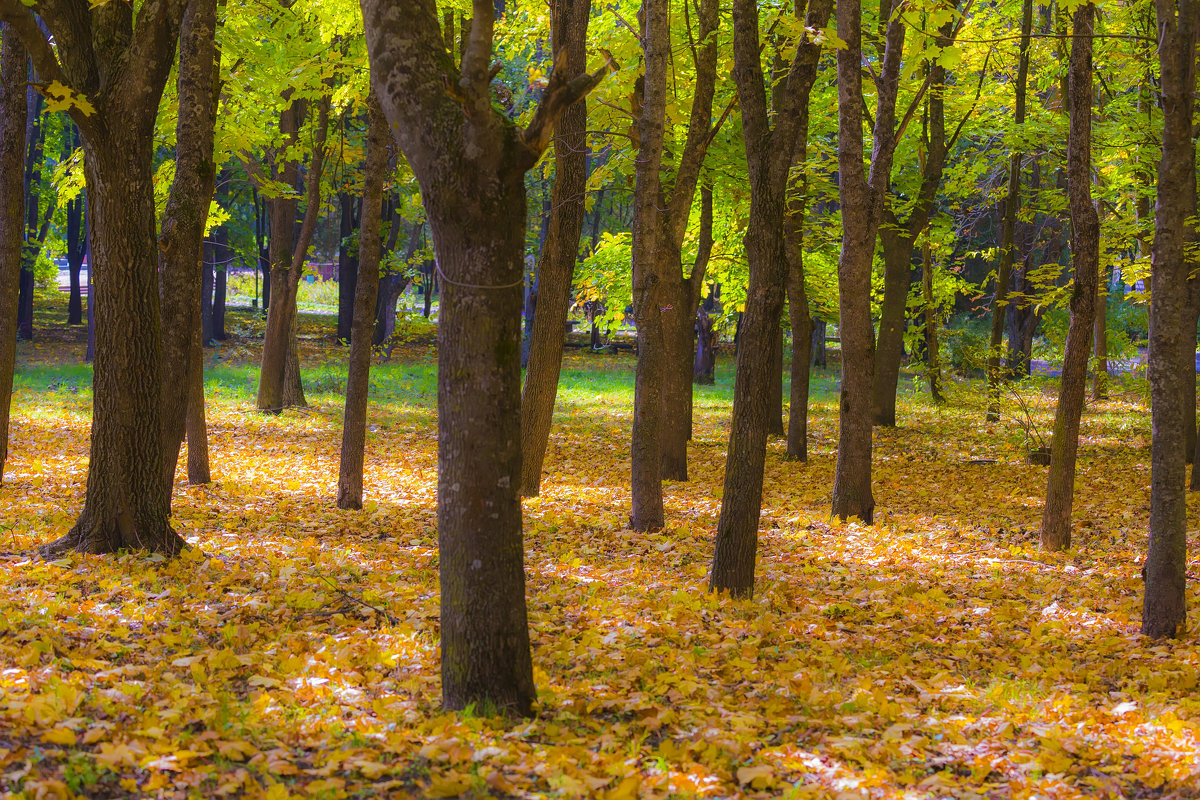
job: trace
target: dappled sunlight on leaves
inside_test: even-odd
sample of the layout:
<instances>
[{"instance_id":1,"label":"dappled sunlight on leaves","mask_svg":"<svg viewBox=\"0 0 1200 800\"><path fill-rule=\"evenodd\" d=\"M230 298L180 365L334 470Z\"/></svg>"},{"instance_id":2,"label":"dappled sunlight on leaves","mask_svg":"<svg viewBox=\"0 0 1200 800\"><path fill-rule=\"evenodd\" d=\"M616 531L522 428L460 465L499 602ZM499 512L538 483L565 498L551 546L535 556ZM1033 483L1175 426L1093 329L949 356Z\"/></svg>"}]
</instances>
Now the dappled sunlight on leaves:
<instances>
[{"instance_id":1,"label":"dappled sunlight on leaves","mask_svg":"<svg viewBox=\"0 0 1200 800\"><path fill-rule=\"evenodd\" d=\"M0 493L0 790L39 796L341 797L347 795L633 797L1141 797L1200 793L1199 652L1194 639L1156 646L1138 635L1148 480L1148 417L1128 399L1099 404L1083 426L1074 551L1050 555L1036 550L1045 468L1030 466L1004 426L986 427L970 403L942 410L905 393L899 429L876 432L876 526L830 520L828 512L836 445L836 409L829 393L815 397L809 463L785 462L781 442L769 445L756 596L736 601L704 591L721 497L729 382L699 391L689 482L666 484L667 530L652 535L628 531L628 439L631 360L570 354L541 496L525 501L527 592L539 699L536 719L511 721L440 711L434 386L429 348L415 348L373 372L364 511L342 512L333 507L341 413L336 350L305 343L305 364L329 380L310 392L311 407L274 417L253 414L242 381L253 369L226 349L210 380L209 422L214 484L176 487L174 524L195 548L173 562L136 554L37 561L29 550L65 532L80 509L87 456L88 396L19 383L9 466Z\"/></svg>"}]
</instances>

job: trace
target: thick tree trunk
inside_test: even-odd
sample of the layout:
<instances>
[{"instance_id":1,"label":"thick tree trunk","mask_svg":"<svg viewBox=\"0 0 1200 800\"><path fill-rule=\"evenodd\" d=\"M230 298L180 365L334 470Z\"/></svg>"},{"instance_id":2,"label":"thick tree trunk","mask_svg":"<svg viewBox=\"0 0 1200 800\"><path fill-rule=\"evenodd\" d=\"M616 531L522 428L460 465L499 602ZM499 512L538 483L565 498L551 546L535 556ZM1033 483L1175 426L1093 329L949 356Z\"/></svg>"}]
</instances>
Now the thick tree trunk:
<instances>
[{"instance_id":1,"label":"thick tree trunk","mask_svg":"<svg viewBox=\"0 0 1200 800\"><path fill-rule=\"evenodd\" d=\"M217 0L189 0L181 28L178 79L179 111L176 138L176 170L164 215L159 242L159 291L162 320L162 420L164 483L169 497L171 493L180 449L185 433L194 358L201 331L203 260L203 235L213 194L216 172L213 162L214 134L218 95L216 81L218 52L215 43Z\"/></svg>"},{"instance_id":2,"label":"thick tree trunk","mask_svg":"<svg viewBox=\"0 0 1200 800\"><path fill-rule=\"evenodd\" d=\"M1079 424L1086 392L1088 363L1091 349L1099 269L1099 221L1091 196L1092 40L1094 5L1081 6L1074 14L1069 77L1070 131L1068 141L1068 196L1071 216L1074 283L1070 304L1071 313L1053 434L1046 500L1042 521L1041 544L1044 549L1055 551L1071 547L1071 516Z\"/></svg>"},{"instance_id":3,"label":"thick tree trunk","mask_svg":"<svg viewBox=\"0 0 1200 800\"><path fill-rule=\"evenodd\" d=\"M341 509L361 509L362 502L366 426L372 341L371 332L377 300L381 254L381 223L384 179L388 160L390 132L377 98L372 91L368 100L369 125L364 168L362 204L359 232L359 252L356 261L357 272L353 312L353 328L349 332L350 352L340 459L337 504Z\"/></svg>"},{"instance_id":4,"label":"thick tree trunk","mask_svg":"<svg viewBox=\"0 0 1200 800\"><path fill-rule=\"evenodd\" d=\"M772 353L778 337L788 265L783 228L785 190L800 127L800 107L807 105L821 48L806 40L798 41L794 59L783 82L774 92L775 128L771 128L759 52L760 47L757 5L751 0L736 0L733 7L734 33L734 78L738 89L750 183L751 203L745 245L749 268L746 308L740 328L733 406L722 501L709 589L748 597L753 591L770 403L769 393ZM813 0L804 24L815 29L825 28L832 4L827 0Z\"/></svg>"},{"instance_id":5,"label":"thick tree trunk","mask_svg":"<svg viewBox=\"0 0 1200 800\"><path fill-rule=\"evenodd\" d=\"M1009 299L1011 270L1014 259L1014 244L1015 228L1020 206L1020 173L1022 153L1014 150L1010 155L1007 193L1004 207L999 260L993 296L991 333L988 360L989 405L986 417L988 421L998 421L1000 416L1000 383L1004 378L1001 369L1001 361L1004 327ZM1029 67L1029 46L1032 27L1032 0L1023 0L1022 11L1020 49L1016 87L1015 123L1019 126L1024 123L1027 79Z\"/></svg>"},{"instance_id":6,"label":"thick tree trunk","mask_svg":"<svg viewBox=\"0 0 1200 800\"><path fill-rule=\"evenodd\" d=\"M1185 326L1188 266L1185 250L1194 236L1187 221L1195 212L1195 155L1191 140L1193 117L1197 28L1200 23L1200 10L1194 0L1156 0L1164 123L1152 252L1149 373L1151 388L1152 433L1149 544L1143 571L1146 588L1142 619L1142 633L1155 638L1178 636L1186 623L1186 580L1187 558L1184 428L1187 419L1186 382L1194 382L1195 328Z\"/></svg>"},{"instance_id":7,"label":"thick tree trunk","mask_svg":"<svg viewBox=\"0 0 1200 800\"><path fill-rule=\"evenodd\" d=\"M638 153L636 167L632 253L633 310L636 323L637 359L631 444L631 474L632 504L630 528L642 531L661 529L665 523L661 479L662 392L665 367L663 315L671 313L662 290L661 260L658 253L662 220L660 170L662 162L666 106L666 91L670 53L667 0L644 0L641 13L645 71L641 101L642 113L637 124Z\"/></svg>"},{"instance_id":8,"label":"thick tree trunk","mask_svg":"<svg viewBox=\"0 0 1200 800\"><path fill-rule=\"evenodd\" d=\"M895 111L905 27L898 17L891 19L891 3L884 1L889 10L884 56L879 75L874 130L874 140L869 177L864 175L863 160L860 2L853 0L837 4L838 35L849 43L848 49L838 50L838 75L839 119L838 149L843 236L838 268L842 369L838 451L831 512L841 518L856 517L871 523L875 504L872 491L872 395L874 356L874 338L870 310L871 265L884 194L889 180L894 149Z\"/></svg>"},{"instance_id":9,"label":"thick tree trunk","mask_svg":"<svg viewBox=\"0 0 1200 800\"><path fill-rule=\"evenodd\" d=\"M87 553L107 553L130 548L177 554L186 544L169 526L169 495L165 484L162 417L161 344L153 190L151 172L152 125L136 127L125 124L110 127L110 136L85 136L85 173L91 222L89 227L91 288L88 305L95 308L95 346L92 431L84 509L69 534L41 549L48 556L72 550Z\"/></svg>"},{"instance_id":10,"label":"thick tree trunk","mask_svg":"<svg viewBox=\"0 0 1200 800\"><path fill-rule=\"evenodd\" d=\"M526 221L525 176L549 143L555 123L564 110L594 87L607 71L569 79L561 53L529 126L522 132L493 108L491 97L493 3L482 0L474 4L475 17L463 49L460 74L447 60L441 30L431 5L423 0L362 0L373 86L393 132L420 185L443 281L438 326L438 517L443 705L455 710L477 703L481 709L529 714L535 695L526 610L520 496L520 317Z\"/></svg>"},{"instance_id":11,"label":"thick tree trunk","mask_svg":"<svg viewBox=\"0 0 1200 800\"><path fill-rule=\"evenodd\" d=\"M537 307L529 337L528 366L522 391L521 414L521 447L522 451L521 494L528 497L538 495L558 387L573 279L585 211L587 143L586 139L587 111L584 100L567 109L557 125L554 142L555 172L548 226L538 270ZM557 0L552 5L552 35L554 52L565 52L567 67L575 74L586 68L586 35L591 6L590 0Z\"/></svg>"},{"instance_id":12,"label":"thick tree trunk","mask_svg":"<svg viewBox=\"0 0 1200 800\"><path fill-rule=\"evenodd\" d=\"M8 454L9 428L12 389L15 365L18 289L22 260L23 228L23 166L26 144L26 80L28 65L26 50L13 27L5 22L0 27L0 325L0 482Z\"/></svg>"}]
</instances>

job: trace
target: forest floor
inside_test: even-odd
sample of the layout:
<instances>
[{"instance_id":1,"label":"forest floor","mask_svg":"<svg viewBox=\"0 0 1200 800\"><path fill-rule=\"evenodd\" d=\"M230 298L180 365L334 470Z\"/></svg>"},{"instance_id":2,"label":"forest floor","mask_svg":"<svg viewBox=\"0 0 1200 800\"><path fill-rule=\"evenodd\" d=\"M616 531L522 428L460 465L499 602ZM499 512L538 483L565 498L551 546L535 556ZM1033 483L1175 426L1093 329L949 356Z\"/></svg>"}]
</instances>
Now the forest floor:
<instances>
[{"instance_id":1,"label":"forest floor","mask_svg":"<svg viewBox=\"0 0 1200 800\"><path fill-rule=\"evenodd\" d=\"M1138 635L1149 482L1150 419L1135 383L1116 399L1091 405L1083 425L1072 551L1052 556L1036 549L1045 468L1026 465L1019 425L985 426L978 388L955 382L942 409L906 385L896 429L876 433L874 527L828 518L836 444L835 375L818 374L808 464L788 463L781 440L769 444L755 597L739 602L705 593L721 492L731 390L731 364L723 359L717 386L698 389L690 482L666 485L668 529L654 535L629 532L628 455L633 359L569 353L541 495L524 503L529 614L539 696L537 717L517 722L441 711L439 702L434 353L427 343L410 344L374 371L364 511L347 513L334 507L345 351L307 338L302 347L311 407L270 418L252 411L258 346L246 338L209 355L208 414L214 483L176 486L174 524L195 548L175 562L135 554L39 561L29 551L67 531L82 504L87 457L91 383L76 340L21 345L10 459L0 491L0 792L31 798L124 796L314 798L379 796L931 798L1200 797L1200 647L1194 635L1156 645ZM1046 427L1052 397L1032 391L1033 414Z\"/></svg>"}]
</instances>

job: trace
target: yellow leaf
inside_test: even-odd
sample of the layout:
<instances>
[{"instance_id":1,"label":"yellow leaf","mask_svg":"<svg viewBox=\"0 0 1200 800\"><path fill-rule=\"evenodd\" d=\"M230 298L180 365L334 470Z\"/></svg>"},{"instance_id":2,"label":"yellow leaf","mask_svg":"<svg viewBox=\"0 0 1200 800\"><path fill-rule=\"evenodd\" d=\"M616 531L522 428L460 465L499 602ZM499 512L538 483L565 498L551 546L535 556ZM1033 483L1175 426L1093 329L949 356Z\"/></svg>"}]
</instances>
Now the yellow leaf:
<instances>
[{"instance_id":1,"label":"yellow leaf","mask_svg":"<svg viewBox=\"0 0 1200 800\"><path fill-rule=\"evenodd\" d=\"M774 775L772 767L768 765L740 767L737 771L737 778L740 785L748 785L755 789L764 789L769 787L774 782Z\"/></svg>"},{"instance_id":2,"label":"yellow leaf","mask_svg":"<svg viewBox=\"0 0 1200 800\"><path fill-rule=\"evenodd\" d=\"M42 734L42 740L49 743L70 746L75 746L77 739L75 732L67 728L59 727Z\"/></svg>"},{"instance_id":3,"label":"yellow leaf","mask_svg":"<svg viewBox=\"0 0 1200 800\"><path fill-rule=\"evenodd\" d=\"M470 781L464 776L453 772L443 775L435 776L426 790L426 795L435 798L446 798L458 796L470 788Z\"/></svg>"}]
</instances>

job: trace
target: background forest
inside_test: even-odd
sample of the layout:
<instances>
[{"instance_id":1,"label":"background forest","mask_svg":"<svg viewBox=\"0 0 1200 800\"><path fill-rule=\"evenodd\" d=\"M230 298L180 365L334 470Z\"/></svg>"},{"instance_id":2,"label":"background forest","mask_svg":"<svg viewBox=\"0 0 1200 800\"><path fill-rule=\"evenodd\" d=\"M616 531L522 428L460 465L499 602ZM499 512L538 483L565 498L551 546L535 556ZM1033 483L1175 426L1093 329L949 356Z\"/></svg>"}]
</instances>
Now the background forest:
<instances>
[{"instance_id":1,"label":"background forest","mask_svg":"<svg viewBox=\"0 0 1200 800\"><path fill-rule=\"evenodd\" d=\"M1197 335L1195 97L1200 8L1195 0L1079 3L811 0L807 5L736 0L643 0L639 3L389 0L0 0L0 343L0 791L20 797L404 796L1185 797L1200 795L1195 699L1200 656L1187 624L1189 489L1197 488Z\"/></svg>"}]
</instances>

